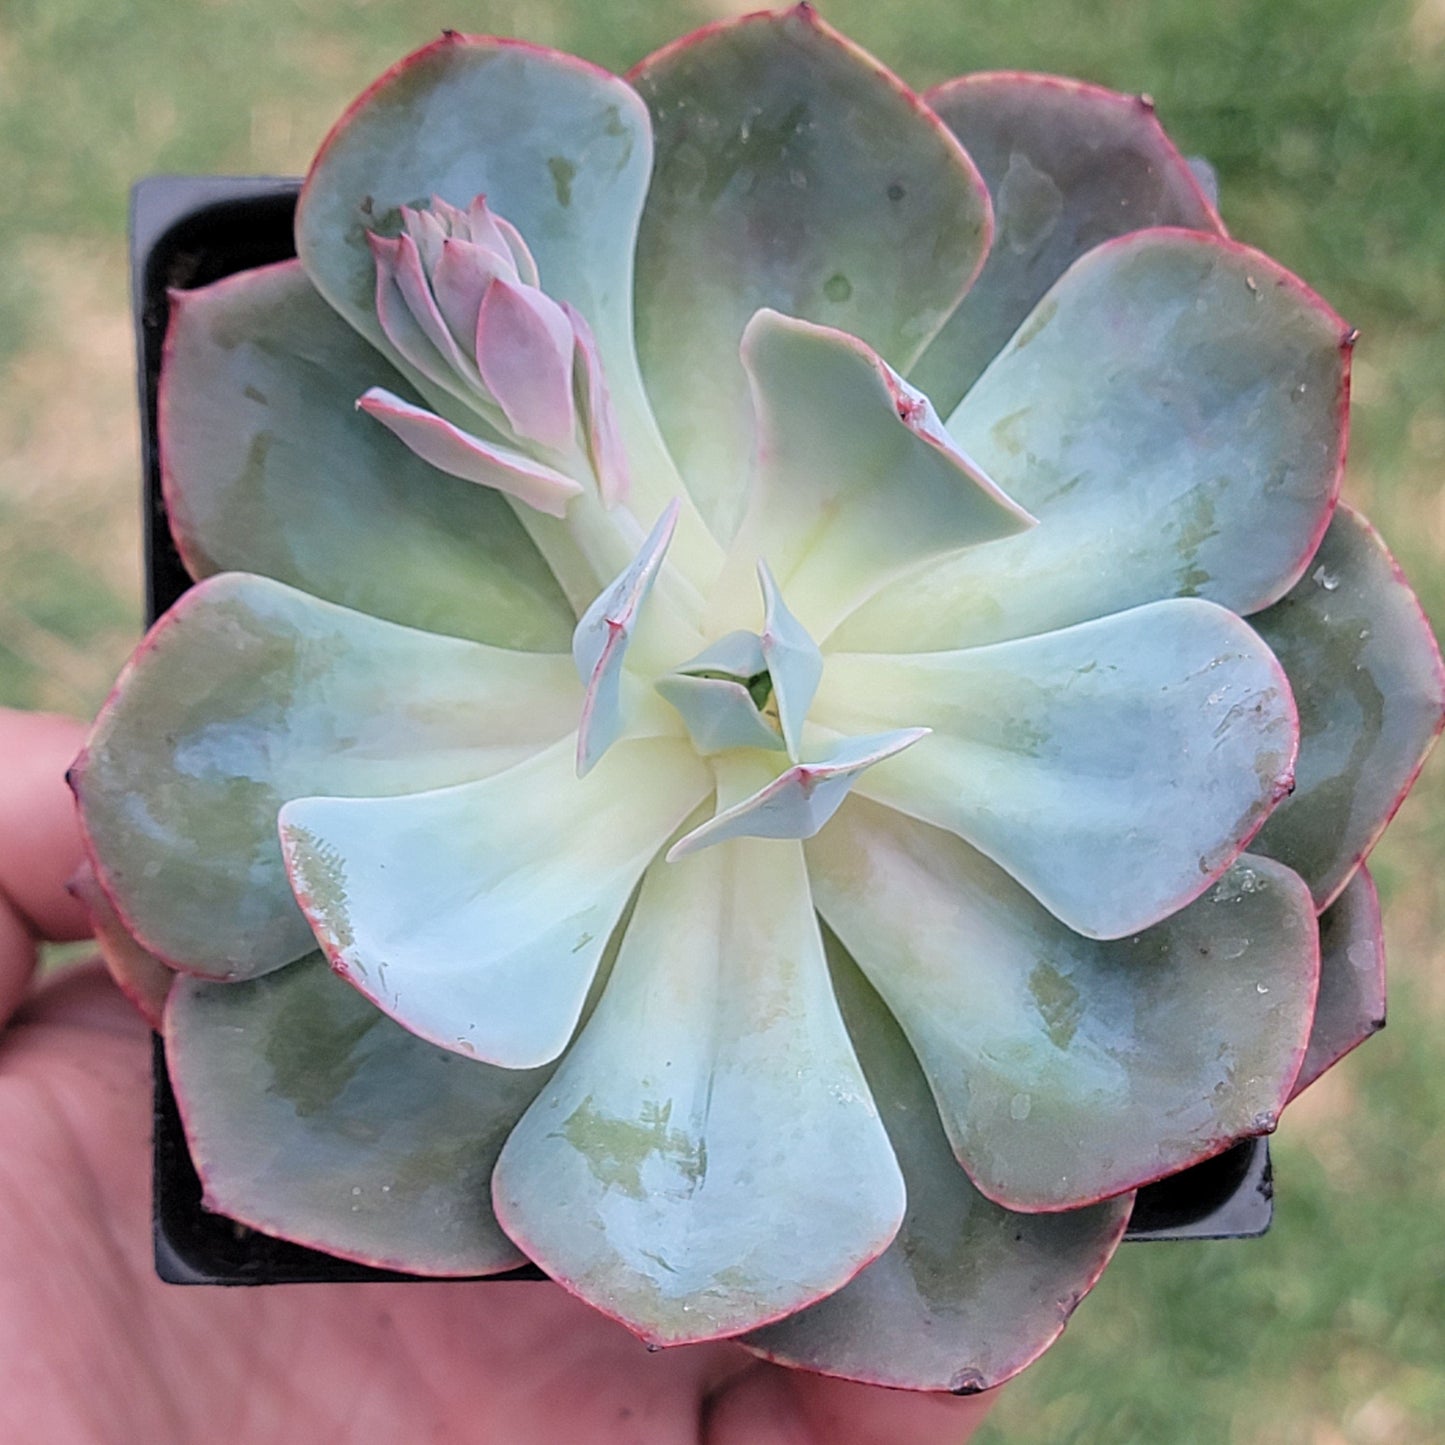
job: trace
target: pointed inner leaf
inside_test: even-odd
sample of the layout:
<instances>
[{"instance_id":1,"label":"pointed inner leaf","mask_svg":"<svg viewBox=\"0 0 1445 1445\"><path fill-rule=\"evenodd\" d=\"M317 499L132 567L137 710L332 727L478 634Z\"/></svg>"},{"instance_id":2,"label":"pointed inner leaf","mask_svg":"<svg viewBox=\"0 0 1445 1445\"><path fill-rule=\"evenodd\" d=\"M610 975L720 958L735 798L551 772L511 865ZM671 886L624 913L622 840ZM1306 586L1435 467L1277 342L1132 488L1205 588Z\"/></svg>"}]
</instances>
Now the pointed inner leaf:
<instances>
[{"instance_id":1,"label":"pointed inner leaf","mask_svg":"<svg viewBox=\"0 0 1445 1445\"><path fill-rule=\"evenodd\" d=\"M822 676L823 659L816 643L785 605L767 563L759 559L758 573L765 604L764 628L760 641L772 693L776 696L780 725L789 755L796 762L799 758L803 723Z\"/></svg>"},{"instance_id":2,"label":"pointed inner leaf","mask_svg":"<svg viewBox=\"0 0 1445 1445\"><path fill-rule=\"evenodd\" d=\"M841 739L818 761L794 764L772 781L716 814L712 819L689 832L667 852L668 862L728 839L746 837L807 839L818 833L836 811L861 773L913 745L929 733L929 728L911 728L878 735Z\"/></svg>"},{"instance_id":3,"label":"pointed inner leaf","mask_svg":"<svg viewBox=\"0 0 1445 1445\"><path fill-rule=\"evenodd\" d=\"M598 596L580 620L573 637L573 659L586 690L578 731L577 750L577 776L584 776L623 731L621 688L622 667L634 632L641 607L651 591L677 523L680 503L674 498L657 521L632 564Z\"/></svg>"},{"instance_id":4,"label":"pointed inner leaf","mask_svg":"<svg viewBox=\"0 0 1445 1445\"><path fill-rule=\"evenodd\" d=\"M699 754L707 756L738 748L759 748L772 751L784 748L781 736L771 727L758 700L761 695L764 706L771 690L767 673L759 675L764 685L755 692L748 684L726 676L673 673L657 681L656 691L680 713Z\"/></svg>"},{"instance_id":5,"label":"pointed inner leaf","mask_svg":"<svg viewBox=\"0 0 1445 1445\"><path fill-rule=\"evenodd\" d=\"M775 706L770 708L774 692L773 680L767 668L762 639L750 631L731 632L655 683L656 690L680 713L699 752L705 756L736 748L760 748L771 751L783 749Z\"/></svg>"}]
</instances>

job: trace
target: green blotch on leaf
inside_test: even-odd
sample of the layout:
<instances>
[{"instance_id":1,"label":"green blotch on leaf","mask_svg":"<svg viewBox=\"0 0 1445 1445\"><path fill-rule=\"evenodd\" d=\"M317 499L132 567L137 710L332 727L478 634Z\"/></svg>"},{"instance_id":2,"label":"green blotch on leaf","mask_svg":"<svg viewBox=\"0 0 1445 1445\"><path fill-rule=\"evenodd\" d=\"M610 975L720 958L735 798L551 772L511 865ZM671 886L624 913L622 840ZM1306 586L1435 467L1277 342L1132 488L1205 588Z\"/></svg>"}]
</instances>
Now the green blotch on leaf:
<instances>
[{"instance_id":1,"label":"green blotch on leaf","mask_svg":"<svg viewBox=\"0 0 1445 1445\"><path fill-rule=\"evenodd\" d=\"M403 1204L424 1197L430 1190L441 1187L450 1193L460 1185L463 1192L471 1192L484 1199L490 1186L491 1157L485 1138L460 1138L415 1149L397 1162L389 1177L395 1202Z\"/></svg>"},{"instance_id":2,"label":"green blotch on leaf","mask_svg":"<svg viewBox=\"0 0 1445 1445\"><path fill-rule=\"evenodd\" d=\"M1198 552L1205 543L1219 533L1213 497L1200 486L1190 493L1185 512L1179 523L1176 545L1181 562L1178 578L1178 595L1185 597L1197 596L1210 579L1210 573L1198 565Z\"/></svg>"},{"instance_id":3,"label":"green blotch on leaf","mask_svg":"<svg viewBox=\"0 0 1445 1445\"><path fill-rule=\"evenodd\" d=\"M270 431L258 430L251 439L241 474L236 480L236 486L248 496L263 492L269 456L275 439Z\"/></svg>"},{"instance_id":4,"label":"green blotch on leaf","mask_svg":"<svg viewBox=\"0 0 1445 1445\"><path fill-rule=\"evenodd\" d=\"M803 184L820 163L815 143L809 135L810 106L806 100L797 100L777 119L760 115L749 118L738 134L706 155L706 174L701 187L701 199L710 206L741 176L745 190L785 172L803 178Z\"/></svg>"},{"instance_id":5,"label":"green blotch on leaf","mask_svg":"<svg viewBox=\"0 0 1445 1445\"><path fill-rule=\"evenodd\" d=\"M634 1199L644 1199L648 1191L642 1180L642 1168L653 1156L672 1166L682 1177L689 1196L701 1183L707 1171L706 1144L680 1129L669 1129L672 1101L646 1103L638 1122L605 1116L596 1110L589 1094L563 1123L559 1134L582 1155L595 1179L605 1187L616 1188Z\"/></svg>"},{"instance_id":6,"label":"green blotch on leaf","mask_svg":"<svg viewBox=\"0 0 1445 1445\"><path fill-rule=\"evenodd\" d=\"M1024 448L1024 442L1020 432L1021 421L1032 411L1032 406L1025 406L1007 414L994 423L990 430L995 443L1010 455L1017 456Z\"/></svg>"},{"instance_id":7,"label":"green blotch on leaf","mask_svg":"<svg viewBox=\"0 0 1445 1445\"><path fill-rule=\"evenodd\" d=\"M335 1021L332 1028L316 1032L280 1026L267 1031L264 1056L272 1074L268 1092L291 1100L300 1118L322 1114L334 1105L365 1060L360 1044L385 1017L378 1009L370 1008L348 1022ZM322 1019L335 1012L335 981L327 971L311 971L287 996L287 1007L299 1016Z\"/></svg>"},{"instance_id":8,"label":"green blotch on leaf","mask_svg":"<svg viewBox=\"0 0 1445 1445\"><path fill-rule=\"evenodd\" d=\"M205 778L211 789L212 804L206 814L204 834L193 835L195 843L217 855L260 860L261 851L274 857L274 832L276 815L284 800L270 782L239 776L227 779L213 774ZM178 814L166 820L178 831L185 825L184 815ZM163 814L158 801L157 811Z\"/></svg>"},{"instance_id":9,"label":"green blotch on leaf","mask_svg":"<svg viewBox=\"0 0 1445 1445\"><path fill-rule=\"evenodd\" d=\"M1061 1050L1068 1048L1074 1036L1081 1018L1082 1008L1078 988L1053 965L1041 960L1029 973L1028 988L1043 1019L1050 1041Z\"/></svg>"},{"instance_id":10,"label":"green blotch on leaf","mask_svg":"<svg viewBox=\"0 0 1445 1445\"><path fill-rule=\"evenodd\" d=\"M547 165L552 178L558 203L562 208L570 207L572 192L572 185L576 175L576 165L559 155L548 158Z\"/></svg>"},{"instance_id":11,"label":"green blotch on leaf","mask_svg":"<svg viewBox=\"0 0 1445 1445\"><path fill-rule=\"evenodd\" d=\"M355 941L349 919L347 883L341 855L334 845L321 843L309 829L292 827L287 830L292 846L293 865L300 883L300 890L306 897L312 910L318 914L341 950L349 949Z\"/></svg>"},{"instance_id":12,"label":"green blotch on leaf","mask_svg":"<svg viewBox=\"0 0 1445 1445\"><path fill-rule=\"evenodd\" d=\"M1063 193L1052 177L1032 164L1020 150L1012 155L997 194L998 241L1019 256L1031 256L1042 250L1057 227L1065 206Z\"/></svg>"},{"instance_id":13,"label":"green blotch on leaf","mask_svg":"<svg viewBox=\"0 0 1445 1445\"><path fill-rule=\"evenodd\" d=\"M1021 350L1028 346L1053 319L1058 309L1058 302L1050 297L1039 304L1017 335L1013 344L1013 351Z\"/></svg>"}]
</instances>

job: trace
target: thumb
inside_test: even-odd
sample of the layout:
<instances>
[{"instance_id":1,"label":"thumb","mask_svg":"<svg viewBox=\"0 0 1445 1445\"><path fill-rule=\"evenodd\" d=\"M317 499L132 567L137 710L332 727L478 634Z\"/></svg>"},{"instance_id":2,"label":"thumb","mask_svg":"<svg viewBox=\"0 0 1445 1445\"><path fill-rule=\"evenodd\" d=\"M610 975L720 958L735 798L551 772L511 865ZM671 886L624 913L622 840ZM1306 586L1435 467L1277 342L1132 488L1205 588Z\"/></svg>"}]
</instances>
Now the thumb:
<instances>
[{"instance_id":1,"label":"thumb","mask_svg":"<svg viewBox=\"0 0 1445 1445\"><path fill-rule=\"evenodd\" d=\"M759 1364L732 1378L710 1402L704 1434L705 1445L962 1445L972 1437L996 1397L997 1391L965 1398L896 1390Z\"/></svg>"},{"instance_id":2,"label":"thumb","mask_svg":"<svg viewBox=\"0 0 1445 1445\"><path fill-rule=\"evenodd\" d=\"M91 931L83 908L66 892L65 883L82 861L83 851L73 802L63 776L84 741L85 724L67 717L0 709L0 1025L6 1023L26 992L35 967L39 940L63 941L86 937Z\"/></svg>"}]
</instances>

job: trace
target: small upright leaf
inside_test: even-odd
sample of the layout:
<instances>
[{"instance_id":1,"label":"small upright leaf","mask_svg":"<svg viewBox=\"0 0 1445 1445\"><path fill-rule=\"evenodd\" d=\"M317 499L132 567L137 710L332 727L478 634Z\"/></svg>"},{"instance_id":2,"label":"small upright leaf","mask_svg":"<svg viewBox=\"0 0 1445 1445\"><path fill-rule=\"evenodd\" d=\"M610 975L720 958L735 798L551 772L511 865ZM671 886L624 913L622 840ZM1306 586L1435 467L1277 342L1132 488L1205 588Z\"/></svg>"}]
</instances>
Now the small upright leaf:
<instances>
[{"instance_id":1,"label":"small upright leaf","mask_svg":"<svg viewBox=\"0 0 1445 1445\"><path fill-rule=\"evenodd\" d=\"M799 760L803 725L822 675L823 661L818 645L785 605L766 560L759 559L758 573L764 599L764 622L759 641L777 706L780 727L789 755L795 763Z\"/></svg>"},{"instance_id":2,"label":"small upright leaf","mask_svg":"<svg viewBox=\"0 0 1445 1445\"><path fill-rule=\"evenodd\" d=\"M563 307L574 329L575 345L574 370L587 451L603 504L610 509L629 498L632 485L630 468L595 337L585 319L577 310L564 302Z\"/></svg>"},{"instance_id":3,"label":"small upright leaf","mask_svg":"<svg viewBox=\"0 0 1445 1445\"><path fill-rule=\"evenodd\" d=\"M675 499L662 513L632 563L593 601L576 625L572 647L574 663L585 690L578 731L576 762L578 777L584 776L622 733L624 723L621 690L623 665L644 604L651 592L676 526L680 506Z\"/></svg>"},{"instance_id":4,"label":"small upright leaf","mask_svg":"<svg viewBox=\"0 0 1445 1445\"><path fill-rule=\"evenodd\" d=\"M479 309L476 334L476 359L483 383L504 412L514 433L560 453L573 447L576 423L573 381L574 330L566 311L538 288L511 284L499 277L486 290Z\"/></svg>"}]
</instances>

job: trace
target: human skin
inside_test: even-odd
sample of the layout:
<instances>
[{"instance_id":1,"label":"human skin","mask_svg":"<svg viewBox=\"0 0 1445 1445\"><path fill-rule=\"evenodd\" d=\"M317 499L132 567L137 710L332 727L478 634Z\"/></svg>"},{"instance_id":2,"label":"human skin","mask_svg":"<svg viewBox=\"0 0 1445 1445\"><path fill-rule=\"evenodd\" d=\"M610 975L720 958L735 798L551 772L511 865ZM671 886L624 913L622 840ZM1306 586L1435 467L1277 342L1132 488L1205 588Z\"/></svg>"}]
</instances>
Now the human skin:
<instances>
[{"instance_id":1,"label":"human skin","mask_svg":"<svg viewBox=\"0 0 1445 1445\"><path fill-rule=\"evenodd\" d=\"M221 1289L167 1287L152 1272L149 1229L149 1030L96 963L80 965L36 986L37 944L87 937L86 915L63 887L82 857L64 770L81 746L84 727L70 718L0 712L0 1440L68 1445L286 1445L305 1438L321 1445L776 1445L960 1445L971 1437L993 1399L909 1394L782 1369L725 1343L648 1353L629 1333L548 1283L392 1284Z\"/></svg>"}]
</instances>

